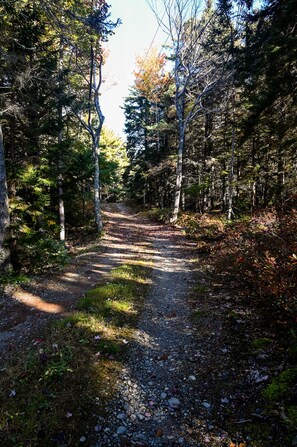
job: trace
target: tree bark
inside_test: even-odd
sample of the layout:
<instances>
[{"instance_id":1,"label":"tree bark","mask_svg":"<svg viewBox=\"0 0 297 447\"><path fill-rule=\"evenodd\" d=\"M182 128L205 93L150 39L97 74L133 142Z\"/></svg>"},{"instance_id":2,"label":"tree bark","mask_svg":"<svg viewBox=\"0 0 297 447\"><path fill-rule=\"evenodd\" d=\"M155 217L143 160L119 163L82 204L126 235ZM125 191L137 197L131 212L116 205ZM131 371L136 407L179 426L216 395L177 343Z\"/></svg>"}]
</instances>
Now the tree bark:
<instances>
[{"instance_id":1,"label":"tree bark","mask_svg":"<svg viewBox=\"0 0 297 447\"><path fill-rule=\"evenodd\" d=\"M63 193L63 185L62 164L62 154L63 132L63 114L61 100L58 109L58 116L60 129L58 133L59 158L58 163L58 186L59 208L59 212L60 234L60 241L65 242L65 211ZM59 59L59 68L60 76L63 69L63 41L62 36L60 40Z\"/></svg>"},{"instance_id":2,"label":"tree bark","mask_svg":"<svg viewBox=\"0 0 297 447\"><path fill-rule=\"evenodd\" d=\"M94 163L94 200L95 220L98 232L100 232L101 231L103 226L102 223L101 215L100 196L100 176L99 155L99 142L97 146L97 143L93 149Z\"/></svg>"},{"instance_id":3,"label":"tree bark","mask_svg":"<svg viewBox=\"0 0 297 447\"><path fill-rule=\"evenodd\" d=\"M92 112L90 107L89 110L89 117L88 124L91 132L93 143L94 172L94 204L95 220L98 232L102 231L103 224L102 224L100 200L100 166L99 162L100 146L100 138L103 125L105 118L102 112L99 97L99 92L102 82L102 69L103 59L100 48L97 57L99 57L98 68L97 63L96 55L94 51L93 45L91 45L91 59L90 82L90 91L89 104L91 101L93 91L93 100L98 120L97 128L95 131L91 123Z\"/></svg>"},{"instance_id":4,"label":"tree bark","mask_svg":"<svg viewBox=\"0 0 297 447\"><path fill-rule=\"evenodd\" d=\"M177 220L180 206L181 192L182 183L183 175L183 159L185 140L184 132L180 132L180 136L178 149L178 153L176 171L176 182L175 189L174 204L172 216L170 220L171 223L175 223Z\"/></svg>"},{"instance_id":5,"label":"tree bark","mask_svg":"<svg viewBox=\"0 0 297 447\"><path fill-rule=\"evenodd\" d=\"M9 214L8 200L8 196L6 178L5 159L3 137L2 128L0 124L0 271L5 269L7 267L9 259L9 250L4 247L4 243L7 235L7 231L10 223Z\"/></svg>"},{"instance_id":6,"label":"tree bark","mask_svg":"<svg viewBox=\"0 0 297 447\"><path fill-rule=\"evenodd\" d=\"M233 198L234 190L233 186L234 174L235 151L235 124L233 121L232 128L232 136L231 151L230 168L229 177L228 198L228 211L227 216L228 220L231 220L234 213L233 212ZM233 119L234 117L235 112L234 110Z\"/></svg>"},{"instance_id":7,"label":"tree bark","mask_svg":"<svg viewBox=\"0 0 297 447\"><path fill-rule=\"evenodd\" d=\"M62 176L63 175L59 174L58 179L58 185L59 205L59 212L60 232L60 241L65 242L65 210L63 196L63 181Z\"/></svg>"}]
</instances>

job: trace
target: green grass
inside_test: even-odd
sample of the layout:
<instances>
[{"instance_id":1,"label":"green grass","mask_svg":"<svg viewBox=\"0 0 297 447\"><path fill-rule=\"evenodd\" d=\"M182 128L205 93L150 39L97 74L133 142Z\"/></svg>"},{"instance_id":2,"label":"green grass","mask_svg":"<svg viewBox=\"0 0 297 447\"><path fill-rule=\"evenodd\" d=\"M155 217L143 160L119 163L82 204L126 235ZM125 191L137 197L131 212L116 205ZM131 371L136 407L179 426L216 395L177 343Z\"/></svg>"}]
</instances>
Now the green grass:
<instances>
[{"instance_id":1,"label":"green grass","mask_svg":"<svg viewBox=\"0 0 297 447\"><path fill-rule=\"evenodd\" d=\"M98 420L98 415L103 414L105 403L113 394L118 372L121 368L122 353L126 348L127 341L133 339L134 328L149 282L150 264L136 263L116 268L111 272L110 281L91 290L78 302L76 311L51 325L35 344L22 353L0 374L0 445L23 447L80 445L79 439L83 436L87 437L87 445L91 444Z\"/></svg>"}]
</instances>

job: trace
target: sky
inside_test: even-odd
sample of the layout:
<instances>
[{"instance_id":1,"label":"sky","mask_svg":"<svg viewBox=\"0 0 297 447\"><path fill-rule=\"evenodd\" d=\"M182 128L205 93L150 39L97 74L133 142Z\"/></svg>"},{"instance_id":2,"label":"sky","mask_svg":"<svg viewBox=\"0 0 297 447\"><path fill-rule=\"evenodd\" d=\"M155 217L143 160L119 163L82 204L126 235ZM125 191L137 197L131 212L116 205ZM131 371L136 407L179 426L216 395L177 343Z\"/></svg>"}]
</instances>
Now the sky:
<instances>
[{"instance_id":1,"label":"sky","mask_svg":"<svg viewBox=\"0 0 297 447\"><path fill-rule=\"evenodd\" d=\"M115 31L114 35L110 37L109 42L105 45L109 52L108 58L103 70L103 74L105 81L102 90L101 103L103 112L105 116L105 126L113 130L120 136L124 138L124 111L119 107L123 106L123 100L129 93L129 87L133 85L134 78L133 73L135 69L135 61L137 56L146 54L146 51L150 46L156 32L158 30L153 46L155 46L159 49L166 40L166 36L158 26L157 20L147 4L145 0L110 0L111 8L111 19L121 18L122 24Z\"/></svg>"}]
</instances>

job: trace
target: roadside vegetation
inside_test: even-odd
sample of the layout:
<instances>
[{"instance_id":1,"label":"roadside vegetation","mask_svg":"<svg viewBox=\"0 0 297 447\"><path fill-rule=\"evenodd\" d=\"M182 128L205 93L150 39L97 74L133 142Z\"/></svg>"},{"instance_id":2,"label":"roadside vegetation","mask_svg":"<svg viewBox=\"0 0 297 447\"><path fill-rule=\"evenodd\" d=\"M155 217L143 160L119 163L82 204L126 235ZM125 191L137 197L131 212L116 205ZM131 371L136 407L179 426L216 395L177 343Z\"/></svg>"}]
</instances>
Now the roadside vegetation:
<instances>
[{"instance_id":1,"label":"roadside vegetation","mask_svg":"<svg viewBox=\"0 0 297 447\"><path fill-rule=\"evenodd\" d=\"M133 339L133 332L150 279L150 263L137 262L116 267L111 273L109 281L92 289L77 303L76 311L53 323L26 349L0 371L0 400L1 404L0 429L0 443L4 446L36 446L45 445L49 446L76 445L87 440L88 444L100 429L100 414L103 414L106 401L111 398L115 390L117 377L126 348Z\"/></svg>"}]
</instances>

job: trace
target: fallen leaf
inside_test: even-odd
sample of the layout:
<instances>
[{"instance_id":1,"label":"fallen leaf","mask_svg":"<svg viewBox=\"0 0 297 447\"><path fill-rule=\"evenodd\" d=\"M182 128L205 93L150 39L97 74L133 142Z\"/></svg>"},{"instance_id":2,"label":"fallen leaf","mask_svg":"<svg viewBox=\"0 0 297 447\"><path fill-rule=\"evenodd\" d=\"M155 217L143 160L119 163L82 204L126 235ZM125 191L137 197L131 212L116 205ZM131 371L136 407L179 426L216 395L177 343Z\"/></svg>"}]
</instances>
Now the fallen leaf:
<instances>
[{"instance_id":1,"label":"fallen leaf","mask_svg":"<svg viewBox=\"0 0 297 447\"><path fill-rule=\"evenodd\" d=\"M164 434L164 430L162 428L158 428L160 429L157 429L156 433L156 437L162 437Z\"/></svg>"}]
</instances>

